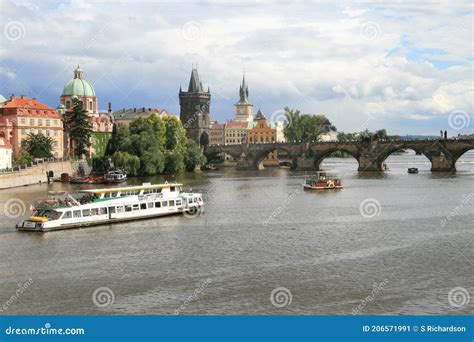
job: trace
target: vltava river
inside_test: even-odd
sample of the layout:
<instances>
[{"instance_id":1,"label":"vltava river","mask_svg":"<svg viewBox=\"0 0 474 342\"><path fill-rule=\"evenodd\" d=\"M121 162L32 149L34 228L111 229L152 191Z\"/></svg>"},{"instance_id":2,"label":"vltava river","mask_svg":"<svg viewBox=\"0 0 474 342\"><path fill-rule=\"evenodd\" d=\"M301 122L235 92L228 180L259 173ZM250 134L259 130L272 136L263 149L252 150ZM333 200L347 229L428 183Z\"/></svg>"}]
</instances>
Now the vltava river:
<instances>
[{"instance_id":1,"label":"vltava river","mask_svg":"<svg viewBox=\"0 0 474 342\"><path fill-rule=\"evenodd\" d=\"M462 287L474 296L473 260L474 180L474 152L466 153L457 164L458 172L454 174L432 174L426 158L411 153L391 156L387 161L390 170L382 174L359 174L353 159L325 159L324 167L340 172L345 189L333 192L302 192L303 172L275 168L244 172L227 169L190 174L177 177L186 187L203 193L207 205L203 214L195 219L177 216L104 226L39 234L14 231L14 225L18 219L2 216L0 229L0 314L297 314L472 314L472 301L457 308L447 296L453 288ZM48 190L68 190L82 187L55 183L0 191L0 202L17 197L27 205L46 196ZM132 179L127 184L163 181L172 177L157 177L149 179ZM92 294L100 288L108 288L100 301ZM407 167L419 167L420 174L406 174Z\"/></svg>"}]
</instances>

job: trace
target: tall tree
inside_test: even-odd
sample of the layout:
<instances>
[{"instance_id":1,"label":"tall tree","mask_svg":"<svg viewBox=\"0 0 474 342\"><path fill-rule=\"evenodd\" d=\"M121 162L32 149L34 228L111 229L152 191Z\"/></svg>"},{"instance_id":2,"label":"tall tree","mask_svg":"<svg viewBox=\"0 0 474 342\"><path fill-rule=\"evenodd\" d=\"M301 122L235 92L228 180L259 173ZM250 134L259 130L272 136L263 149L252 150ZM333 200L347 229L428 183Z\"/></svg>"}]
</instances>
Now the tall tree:
<instances>
[{"instance_id":1,"label":"tall tree","mask_svg":"<svg viewBox=\"0 0 474 342\"><path fill-rule=\"evenodd\" d=\"M325 132L336 131L335 127L325 115L315 115L303 114L298 110L291 109L286 106L285 111L286 120L284 131L285 136L288 141L303 141L308 142L313 141L317 141L319 135Z\"/></svg>"},{"instance_id":2,"label":"tall tree","mask_svg":"<svg viewBox=\"0 0 474 342\"><path fill-rule=\"evenodd\" d=\"M48 158L52 157L52 153L53 145L54 140L50 137L42 134L43 133L29 133L26 139L22 141L22 147L31 157L36 158Z\"/></svg>"},{"instance_id":3,"label":"tall tree","mask_svg":"<svg viewBox=\"0 0 474 342\"><path fill-rule=\"evenodd\" d=\"M83 109L83 102L76 97L72 98L73 106L73 110L65 115L65 129L68 133L71 145L70 148L75 147L73 153L75 156L80 157L86 153L87 148L91 145L90 141L92 132L92 126L88 119L89 117L87 111Z\"/></svg>"}]
</instances>

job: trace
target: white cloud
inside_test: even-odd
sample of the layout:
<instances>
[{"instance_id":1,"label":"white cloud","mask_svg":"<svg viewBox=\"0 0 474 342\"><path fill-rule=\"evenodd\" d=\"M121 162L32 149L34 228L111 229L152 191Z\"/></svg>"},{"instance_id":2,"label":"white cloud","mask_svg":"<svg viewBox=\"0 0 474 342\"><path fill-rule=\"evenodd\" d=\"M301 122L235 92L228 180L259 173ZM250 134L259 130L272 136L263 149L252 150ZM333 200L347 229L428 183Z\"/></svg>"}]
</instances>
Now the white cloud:
<instances>
[{"instance_id":1,"label":"white cloud","mask_svg":"<svg viewBox=\"0 0 474 342\"><path fill-rule=\"evenodd\" d=\"M430 122L424 118L445 117L454 109L473 113L472 58L472 10L468 2L431 4L417 3L352 3L348 6L331 3L236 3L232 2L199 4L192 2L180 4L149 2L108 2L74 1L58 5L54 3L34 4L27 1L16 3L6 1L2 6L1 22L2 28L11 20L22 22L25 28L25 37L16 41L2 40L0 44L0 76L2 93L24 91L54 106L65 82L69 79L76 64L81 62L87 79L94 84L103 109L110 100L116 107L129 106L166 107L178 113L177 91L180 83L186 88L192 63L198 63L204 86L210 85L213 97L212 114L222 121L231 117L243 68L245 68L252 102L268 114L287 105L310 113L325 112L340 130L352 131L372 113L376 119L369 121L373 128L387 127L398 118ZM183 25L190 22L197 23L198 31L194 39L183 38ZM438 67L446 61L456 64L450 67ZM424 128L422 133L430 133L434 128L428 125ZM373 23L368 32L360 29L368 23Z\"/></svg>"}]
</instances>

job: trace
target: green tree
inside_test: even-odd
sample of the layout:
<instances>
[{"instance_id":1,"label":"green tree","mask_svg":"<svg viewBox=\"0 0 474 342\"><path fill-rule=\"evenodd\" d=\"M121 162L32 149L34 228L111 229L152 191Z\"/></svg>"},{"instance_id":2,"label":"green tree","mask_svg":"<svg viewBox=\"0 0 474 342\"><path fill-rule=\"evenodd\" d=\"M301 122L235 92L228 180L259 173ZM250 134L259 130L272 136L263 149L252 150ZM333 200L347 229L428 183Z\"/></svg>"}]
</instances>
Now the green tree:
<instances>
[{"instance_id":1,"label":"green tree","mask_svg":"<svg viewBox=\"0 0 474 342\"><path fill-rule=\"evenodd\" d=\"M167 151L165 157L165 167L164 171L167 173L179 173L184 171L185 169L184 158L183 154L176 150L174 151Z\"/></svg>"},{"instance_id":2,"label":"green tree","mask_svg":"<svg viewBox=\"0 0 474 342\"><path fill-rule=\"evenodd\" d=\"M54 140L50 137L42 134L43 133L29 133L26 139L22 141L22 147L28 154L34 158L48 158L52 157L52 153L53 145Z\"/></svg>"},{"instance_id":3,"label":"green tree","mask_svg":"<svg viewBox=\"0 0 474 342\"><path fill-rule=\"evenodd\" d=\"M119 168L124 170L128 175L135 176L139 174L140 164L140 159L136 156L131 155L126 152L115 152L112 158L115 167Z\"/></svg>"},{"instance_id":4,"label":"green tree","mask_svg":"<svg viewBox=\"0 0 474 342\"><path fill-rule=\"evenodd\" d=\"M191 139L187 139L186 146L186 150L184 158L184 162L186 171L190 171L191 172L195 170L196 166L206 164L207 161L201 150L198 145L195 141Z\"/></svg>"},{"instance_id":5,"label":"green tree","mask_svg":"<svg viewBox=\"0 0 474 342\"><path fill-rule=\"evenodd\" d=\"M23 149L21 149L18 155L18 156L13 158L13 165L17 166L22 165L29 163L30 163L33 161L33 157L26 151Z\"/></svg>"},{"instance_id":6,"label":"green tree","mask_svg":"<svg viewBox=\"0 0 474 342\"><path fill-rule=\"evenodd\" d=\"M99 156L101 157L94 157L92 160L92 171L97 174L103 174L108 172L110 168L110 162L108 157L104 156Z\"/></svg>"},{"instance_id":7,"label":"green tree","mask_svg":"<svg viewBox=\"0 0 474 342\"><path fill-rule=\"evenodd\" d=\"M140 175L153 175L162 173L165 167L165 157L162 151L158 149L153 149L144 152L140 159Z\"/></svg>"},{"instance_id":8,"label":"green tree","mask_svg":"<svg viewBox=\"0 0 474 342\"><path fill-rule=\"evenodd\" d=\"M301 114L300 110L291 109L286 106L285 111L286 122L284 130L284 135L288 141L303 141L308 142L317 140L320 134L331 131L337 131L328 118L323 115L317 115Z\"/></svg>"},{"instance_id":9,"label":"green tree","mask_svg":"<svg viewBox=\"0 0 474 342\"><path fill-rule=\"evenodd\" d=\"M186 141L186 136L185 131L180 121L174 116L171 116L164 119L166 130L166 139L165 148L168 150L173 150L178 149L182 152L184 152Z\"/></svg>"},{"instance_id":10,"label":"green tree","mask_svg":"<svg viewBox=\"0 0 474 342\"><path fill-rule=\"evenodd\" d=\"M70 148L75 147L73 153L76 157L80 157L86 153L86 149L91 145L90 142L92 131L92 127L88 119L89 119L87 111L83 109L83 102L76 97L72 98L73 106L73 111L66 114L65 117L65 129L68 133L70 140L71 144Z\"/></svg>"}]
</instances>

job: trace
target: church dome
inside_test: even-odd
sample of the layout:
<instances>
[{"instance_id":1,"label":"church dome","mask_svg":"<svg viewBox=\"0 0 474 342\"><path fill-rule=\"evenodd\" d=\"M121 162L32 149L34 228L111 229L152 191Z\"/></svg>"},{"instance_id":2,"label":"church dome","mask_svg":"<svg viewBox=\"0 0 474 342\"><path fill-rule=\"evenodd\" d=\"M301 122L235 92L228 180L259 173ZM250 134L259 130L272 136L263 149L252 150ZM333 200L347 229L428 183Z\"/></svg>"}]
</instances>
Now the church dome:
<instances>
[{"instance_id":1,"label":"church dome","mask_svg":"<svg viewBox=\"0 0 474 342\"><path fill-rule=\"evenodd\" d=\"M62 93L62 96L74 96L74 95L82 97L83 96L92 97L96 96L94 89L90 83L87 80L83 79L83 73L82 69L78 66L74 72L74 78L69 81L65 86Z\"/></svg>"}]
</instances>

